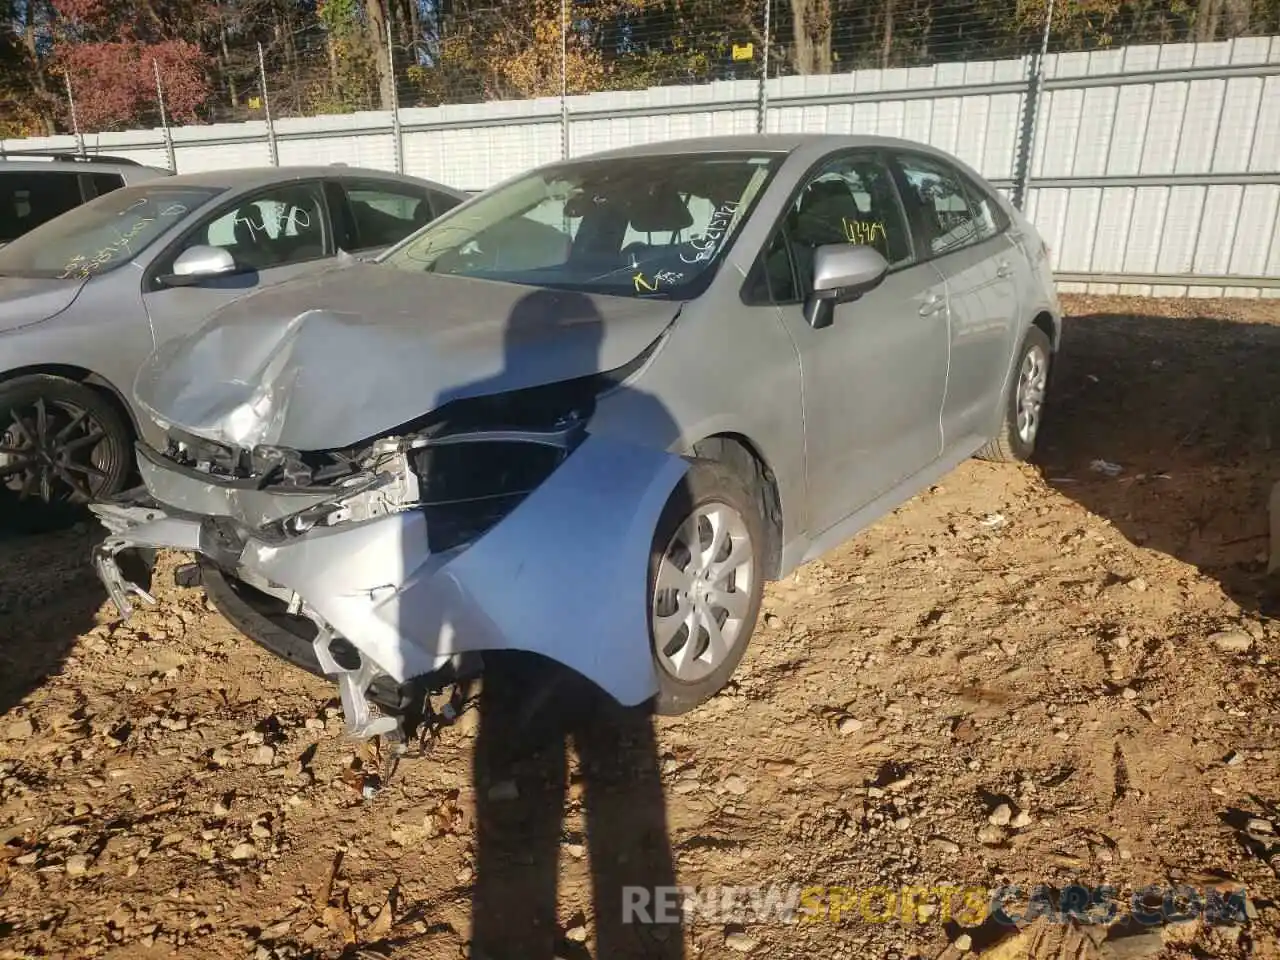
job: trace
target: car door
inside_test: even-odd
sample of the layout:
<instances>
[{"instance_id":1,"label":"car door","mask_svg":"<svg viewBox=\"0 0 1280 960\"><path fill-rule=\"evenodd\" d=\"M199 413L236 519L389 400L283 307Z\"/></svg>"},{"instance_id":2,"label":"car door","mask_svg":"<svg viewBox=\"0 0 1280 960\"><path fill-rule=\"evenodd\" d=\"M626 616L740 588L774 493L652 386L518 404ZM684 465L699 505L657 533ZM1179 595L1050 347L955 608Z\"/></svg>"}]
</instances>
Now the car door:
<instances>
[{"instance_id":1,"label":"car door","mask_svg":"<svg viewBox=\"0 0 1280 960\"><path fill-rule=\"evenodd\" d=\"M332 182L330 190L331 202L336 193L340 198L341 221L338 225L339 246L348 252L365 257L371 257L404 239L461 201L427 188L390 180L343 178Z\"/></svg>"},{"instance_id":2,"label":"car door","mask_svg":"<svg viewBox=\"0 0 1280 960\"><path fill-rule=\"evenodd\" d=\"M1013 274L1016 249L1008 234L1008 223L995 200L952 165L934 157L902 151L896 157L906 207L917 228L917 244L945 278L950 312L950 368L942 418L944 443L948 450L977 443L990 434L992 418L1000 401L1018 310L1018 292Z\"/></svg>"},{"instance_id":3,"label":"car door","mask_svg":"<svg viewBox=\"0 0 1280 960\"><path fill-rule=\"evenodd\" d=\"M216 309L257 289L318 269L336 254L332 225L321 181L290 181L235 197L204 216L154 260L143 276L143 299L157 344L195 329ZM166 287L161 279L172 271L175 259L189 248L203 245L220 247L231 252L239 270L232 275L212 277L190 285Z\"/></svg>"},{"instance_id":4,"label":"car door","mask_svg":"<svg viewBox=\"0 0 1280 960\"><path fill-rule=\"evenodd\" d=\"M916 257L913 238L886 158L876 151L856 151L830 156L804 179L765 250L764 261L773 295L798 351L802 377L810 536L817 536L934 461L941 451L940 417L947 375L947 330L945 288L937 269ZM819 245L863 242L877 248L891 265L881 284L855 301L837 305L830 325L816 330L805 321L804 302L812 288L814 254Z\"/></svg>"}]
</instances>

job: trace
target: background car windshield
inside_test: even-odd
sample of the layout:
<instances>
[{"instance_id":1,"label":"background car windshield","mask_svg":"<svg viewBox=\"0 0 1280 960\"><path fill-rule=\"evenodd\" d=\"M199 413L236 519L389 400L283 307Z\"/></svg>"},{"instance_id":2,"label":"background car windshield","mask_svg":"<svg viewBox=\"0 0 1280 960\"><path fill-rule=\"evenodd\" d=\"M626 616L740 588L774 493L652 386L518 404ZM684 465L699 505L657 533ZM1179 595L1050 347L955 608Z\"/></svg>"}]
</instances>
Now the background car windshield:
<instances>
[{"instance_id":1,"label":"background car windshield","mask_svg":"<svg viewBox=\"0 0 1280 960\"><path fill-rule=\"evenodd\" d=\"M140 185L117 190L74 209L40 226L0 249L0 276L79 279L111 270L132 259L193 210L221 191L215 188Z\"/></svg>"},{"instance_id":2,"label":"background car windshield","mask_svg":"<svg viewBox=\"0 0 1280 960\"><path fill-rule=\"evenodd\" d=\"M522 178L444 216L386 255L381 262L406 270L442 273L617 295L681 297L716 265L740 223L746 218L779 158L770 155L704 154L590 160L558 165Z\"/></svg>"}]
</instances>

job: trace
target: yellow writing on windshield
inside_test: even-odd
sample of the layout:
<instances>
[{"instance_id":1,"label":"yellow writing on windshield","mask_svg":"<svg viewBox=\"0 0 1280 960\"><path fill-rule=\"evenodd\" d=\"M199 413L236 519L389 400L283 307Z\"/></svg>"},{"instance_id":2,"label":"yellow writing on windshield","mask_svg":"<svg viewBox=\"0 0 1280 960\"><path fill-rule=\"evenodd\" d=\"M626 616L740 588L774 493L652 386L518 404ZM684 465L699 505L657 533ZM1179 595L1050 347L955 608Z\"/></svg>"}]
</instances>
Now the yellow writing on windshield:
<instances>
[{"instance_id":1,"label":"yellow writing on windshield","mask_svg":"<svg viewBox=\"0 0 1280 960\"><path fill-rule=\"evenodd\" d=\"M642 272L637 272L633 278L634 285L637 292L655 292L659 289L657 283L647 279Z\"/></svg>"}]
</instances>

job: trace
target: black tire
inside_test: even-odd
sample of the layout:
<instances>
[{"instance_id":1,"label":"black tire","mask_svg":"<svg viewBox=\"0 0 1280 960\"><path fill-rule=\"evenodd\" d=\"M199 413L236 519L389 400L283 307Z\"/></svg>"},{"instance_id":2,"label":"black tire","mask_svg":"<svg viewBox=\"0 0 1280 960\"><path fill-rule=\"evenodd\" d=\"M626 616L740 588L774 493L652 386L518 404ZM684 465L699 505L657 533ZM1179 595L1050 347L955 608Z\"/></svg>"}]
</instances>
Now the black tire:
<instances>
[{"instance_id":1,"label":"black tire","mask_svg":"<svg viewBox=\"0 0 1280 960\"><path fill-rule=\"evenodd\" d=\"M1043 427L1044 405L1039 408L1037 426L1029 440L1024 439L1018 428L1018 396L1022 370L1031 351L1039 351L1045 366L1045 384L1052 371L1053 354L1051 340L1040 328L1032 326L1024 338L1002 405L1003 414L998 433L976 454L979 459L995 462L1024 462L1029 460L1034 453L1036 441Z\"/></svg>"},{"instance_id":2,"label":"black tire","mask_svg":"<svg viewBox=\"0 0 1280 960\"><path fill-rule=\"evenodd\" d=\"M0 383L0 530L16 533L36 533L61 528L83 517L85 503L112 496L124 489L132 473L132 430L113 402L94 388L65 378L48 375L27 375ZM42 416L47 439L65 433L53 461L27 461Z\"/></svg>"},{"instance_id":3,"label":"black tire","mask_svg":"<svg viewBox=\"0 0 1280 960\"><path fill-rule=\"evenodd\" d=\"M694 709L723 689L740 662L756 626L762 598L764 578L763 561L764 527L760 512L760 500L739 475L725 464L703 459L691 460L688 472L671 496L658 522L652 543L647 592L650 620L650 638L658 684L653 710L660 715L679 715ZM708 674L694 681L679 680L665 665L658 649L652 626L658 570L669 545L680 527L698 508L719 502L733 509L744 522L751 551L752 569L740 631L727 656ZM689 641L686 627L685 642Z\"/></svg>"}]
</instances>

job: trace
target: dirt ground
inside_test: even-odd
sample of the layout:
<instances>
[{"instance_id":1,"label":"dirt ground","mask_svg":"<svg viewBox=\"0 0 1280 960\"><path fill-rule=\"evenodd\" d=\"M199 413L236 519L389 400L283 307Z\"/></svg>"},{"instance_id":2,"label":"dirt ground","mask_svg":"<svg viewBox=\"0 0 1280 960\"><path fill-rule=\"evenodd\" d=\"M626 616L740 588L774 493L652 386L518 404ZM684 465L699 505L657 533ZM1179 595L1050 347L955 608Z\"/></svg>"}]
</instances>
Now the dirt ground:
<instances>
[{"instance_id":1,"label":"dirt ground","mask_svg":"<svg viewBox=\"0 0 1280 960\"><path fill-rule=\"evenodd\" d=\"M510 956L559 957L943 957L1275 957L1280 955L1280 804L1277 592L1266 576L1268 489L1279 477L1280 301L1153 301L1073 297L1039 462L1019 468L971 462L842 548L768 589L765 619L731 689L684 718L598 724L568 753L473 775L473 756L485 732L472 705L393 765L345 741L332 688L260 652L207 608L200 590L173 587L166 556L156 581L160 604L117 626L86 563L91 530L0 544L0 957L471 957L473 896L486 905L479 923L515 930L522 917L541 917L545 943ZM1072 884L1116 887L1124 915L1136 888L1224 890L1239 922L1206 922L1194 909L1167 923L1055 924ZM693 886L696 908L682 928L618 928L616 902L593 903L622 879L636 884ZM989 889L1045 885L1042 917L1012 926L930 894L904 916L903 887ZM759 899L799 889L818 913L772 913ZM756 892L755 904L731 909L720 885Z\"/></svg>"}]
</instances>

